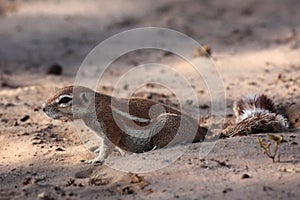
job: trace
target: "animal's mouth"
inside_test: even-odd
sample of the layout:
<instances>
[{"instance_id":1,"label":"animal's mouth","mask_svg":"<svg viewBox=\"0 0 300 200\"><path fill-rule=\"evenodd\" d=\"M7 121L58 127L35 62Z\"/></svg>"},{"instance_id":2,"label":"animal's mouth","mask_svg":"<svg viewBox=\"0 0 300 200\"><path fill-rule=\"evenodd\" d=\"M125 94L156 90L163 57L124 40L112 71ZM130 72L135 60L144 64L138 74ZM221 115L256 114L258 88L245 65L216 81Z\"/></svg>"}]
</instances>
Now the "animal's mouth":
<instances>
[{"instance_id":1,"label":"animal's mouth","mask_svg":"<svg viewBox=\"0 0 300 200\"><path fill-rule=\"evenodd\" d=\"M52 119L59 120L69 121L70 119L70 118L66 116L56 115L58 114L49 113L45 112L45 115L50 118Z\"/></svg>"},{"instance_id":2,"label":"animal's mouth","mask_svg":"<svg viewBox=\"0 0 300 200\"><path fill-rule=\"evenodd\" d=\"M45 115L50 118L52 119L59 120L65 120L67 121L72 120L73 116L67 116L59 114L60 113L53 112L53 110L51 110L43 109Z\"/></svg>"},{"instance_id":3,"label":"animal's mouth","mask_svg":"<svg viewBox=\"0 0 300 200\"><path fill-rule=\"evenodd\" d=\"M60 119L62 117L64 116L59 115L56 111L55 113L53 109L49 109L49 108L43 106L43 111L46 116L53 119Z\"/></svg>"},{"instance_id":4,"label":"animal's mouth","mask_svg":"<svg viewBox=\"0 0 300 200\"><path fill-rule=\"evenodd\" d=\"M55 119L59 119L63 116L61 116L54 114L53 113L46 110L43 110L45 115L50 118Z\"/></svg>"}]
</instances>

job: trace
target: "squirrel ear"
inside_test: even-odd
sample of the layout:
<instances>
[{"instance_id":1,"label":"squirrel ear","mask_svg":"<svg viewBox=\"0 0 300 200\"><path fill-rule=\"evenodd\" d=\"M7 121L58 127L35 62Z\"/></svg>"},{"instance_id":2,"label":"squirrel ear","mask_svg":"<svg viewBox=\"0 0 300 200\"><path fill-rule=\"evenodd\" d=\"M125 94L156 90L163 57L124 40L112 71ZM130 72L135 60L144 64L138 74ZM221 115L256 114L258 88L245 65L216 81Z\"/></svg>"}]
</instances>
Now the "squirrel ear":
<instances>
[{"instance_id":1,"label":"squirrel ear","mask_svg":"<svg viewBox=\"0 0 300 200\"><path fill-rule=\"evenodd\" d=\"M90 102L88 96L88 94L84 92L83 92L80 97L81 97L81 101L82 100L84 104L88 105Z\"/></svg>"}]
</instances>

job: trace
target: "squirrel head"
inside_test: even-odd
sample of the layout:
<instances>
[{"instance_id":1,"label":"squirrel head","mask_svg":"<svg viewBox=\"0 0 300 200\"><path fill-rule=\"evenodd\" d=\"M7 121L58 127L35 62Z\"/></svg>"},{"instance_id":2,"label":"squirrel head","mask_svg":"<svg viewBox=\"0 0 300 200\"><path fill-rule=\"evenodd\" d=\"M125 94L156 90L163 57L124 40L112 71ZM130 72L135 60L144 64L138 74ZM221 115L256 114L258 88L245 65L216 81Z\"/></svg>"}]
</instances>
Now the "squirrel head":
<instances>
[{"instance_id":1,"label":"squirrel head","mask_svg":"<svg viewBox=\"0 0 300 200\"><path fill-rule=\"evenodd\" d=\"M68 86L58 90L54 96L46 101L43 105L43 110L48 117L55 119L61 119L63 120L68 119L70 120L79 119L83 117L94 110L95 110L95 97L96 93L92 90L88 88L81 86Z\"/></svg>"}]
</instances>

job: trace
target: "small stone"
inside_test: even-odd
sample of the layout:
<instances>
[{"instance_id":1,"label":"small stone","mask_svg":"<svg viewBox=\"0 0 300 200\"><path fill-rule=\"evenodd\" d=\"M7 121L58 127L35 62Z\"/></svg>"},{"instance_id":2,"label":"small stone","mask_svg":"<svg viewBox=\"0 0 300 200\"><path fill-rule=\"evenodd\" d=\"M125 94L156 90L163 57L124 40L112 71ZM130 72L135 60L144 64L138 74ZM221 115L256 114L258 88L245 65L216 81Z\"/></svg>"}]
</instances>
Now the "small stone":
<instances>
[{"instance_id":1,"label":"small stone","mask_svg":"<svg viewBox=\"0 0 300 200\"><path fill-rule=\"evenodd\" d=\"M194 50L192 54L193 57L210 57L212 53L211 47L207 45L206 45L202 47L199 47L195 49Z\"/></svg>"},{"instance_id":2,"label":"small stone","mask_svg":"<svg viewBox=\"0 0 300 200\"><path fill-rule=\"evenodd\" d=\"M233 190L231 188L227 188L223 190L222 193L226 194L227 193Z\"/></svg>"},{"instance_id":3,"label":"small stone","mask_svg":"<svg viewBox=\"0 0 300 200\"><path fill-rule=\"evenodd\" d=\"M25 185L27 185L31 183L32 182L32 178L30 177L25 177L23 180L22 184Z\"/></svg>"},{"instance_id":4,"label":"small stone","mask_svg":"<svg viewBox=\"0 0 300 200\"><path fill-rule=\"evenodd\" d=\"M242 179L246 179L251 177L247 174L243 174L241 178Z\"/></svg>"},{"instance_id":5,"label":"small stone","mask_svg":"<svg viewBox=\"0 0 300 200\"><path fill-rule=\"evenodd\" d=\"M300 128L300 104L293 104L289 106L288 106L286 110L287 117L289 122L290 122L290 125L295 128Z\"/></svg>"},{"instance_id":6,"label":"small stone","mask_svg":"<svg viewBox=\"0 0 300 200\"><path fill-rule=\"evenodd\" d=\"M291 145L298 145L298 143L296 142L292 142Z\"/></svg>"},{"instance_id":7,"label":"small stone","mask_svg":"<svg viewBox=\"0 0 300 200\"><path fill-rule=\"evenodd\" d=\"M54 150L56 151L65 151L65 150L59 147Z\"/></svg>"},{"instance_id":8,"label":"small stone","mask_svg":"<svg viewBox=\"0 0 300 200\"><path fill-rule=\"evenodd\" d=\"M47 70L46 73L46 74L57 75L61 75L63 70L62 66L56 63L51 65L50 65Z\"/></svg>"},{"instance_id":9,"label":"small stone","mask_svg":"<svg viewBox=\"0 0 300 200\"><path fill-rule=\"evenodd\" d=\"M206 104L202 105L200 105L199 108L202 109L208 109L210 107Z\"/></svg>"},{"instance_id":10,"label":"small stone","mask_svg":"<svg viewBox=\"0 0 300 200\"><path fill-rule=\"evenodd\" d=\"M126 186L122 188L122 194L128 195L136 193L135 192L130 186Z\"/></svg>"},{"instance_id":11,"label":"small stone","mask_svg":"<svg viewBox=\"0 0 300 200\"><path fill-rule=\"evenodd\" d=\"M19 120L22 122L28 121L27 120L31 117L29 115L26 115Z\"/></svg>"},{"instance_id":12,"label":"small stone","mask_svg":"<svg viewBox=\"0 0 300 200\"><path fill-rule=\"evenodd\" d=\"M263 186L263 191L272 191L274 189L268 186Z\"/></svg>"},{"instance_id":13,"label":"small stone","mask_svg":"<svg viewBox=\"0 0 300 200\"><path fill-rule=\"evenodd\" d=\"M39 196L36 196L40 199L44 199L46 196L45 192L43 192L37 195Z\"/></svg>"}]
</instances>

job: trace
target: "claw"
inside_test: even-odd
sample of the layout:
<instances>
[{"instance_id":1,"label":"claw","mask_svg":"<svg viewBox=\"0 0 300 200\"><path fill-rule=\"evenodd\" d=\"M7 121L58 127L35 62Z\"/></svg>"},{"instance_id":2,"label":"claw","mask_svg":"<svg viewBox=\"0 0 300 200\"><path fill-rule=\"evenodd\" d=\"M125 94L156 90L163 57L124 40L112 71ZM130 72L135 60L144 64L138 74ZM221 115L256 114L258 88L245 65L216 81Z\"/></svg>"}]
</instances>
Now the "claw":
<instances>
[{"instance_id":1,"label":"claw","mask_svg":"<svg viewBox=\"0 0 300 200\"><path fill-rule=\"evenodd\" d=\"M96 158L97 159L87 160L81 160L81 162L82 162L86 164L87 164L102 165L104 162L104 160L100 160Z\"/></svg>"}]
</instances>

